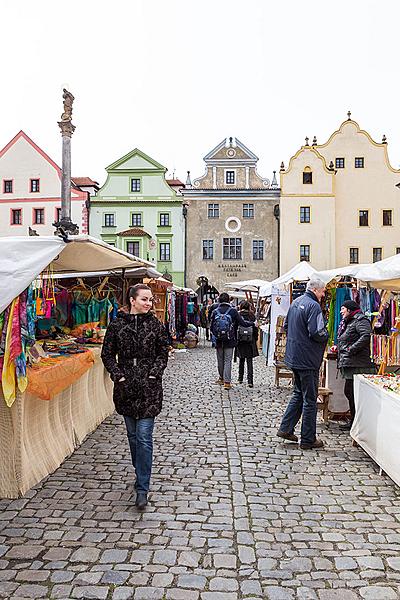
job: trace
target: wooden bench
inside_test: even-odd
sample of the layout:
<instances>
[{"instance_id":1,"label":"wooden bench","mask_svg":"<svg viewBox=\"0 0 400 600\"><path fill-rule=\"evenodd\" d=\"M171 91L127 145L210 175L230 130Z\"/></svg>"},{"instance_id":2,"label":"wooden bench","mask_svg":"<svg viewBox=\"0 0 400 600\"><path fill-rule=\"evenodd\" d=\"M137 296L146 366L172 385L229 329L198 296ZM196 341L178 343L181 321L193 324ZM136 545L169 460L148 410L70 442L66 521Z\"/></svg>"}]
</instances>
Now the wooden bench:
<instances>
[{"instance_id":1,"label":"wooden bench","mask_svg":"<svg viewBox=\"0 0 400 600\"><path fill-rule=\"evenodd\" d=\"M280 385L280 379L291 379L293 385L294 381L294 376L292 371L283 363L276 363L275 366L275 384L279 389Z\"/></svg>"},{"instance_id":2,"label":"wooden bench","mask_svg":"<svg viewBox=\"0 0 400 600\"><path fill-rule=\"evenodd\" d=\"M329 420L329 399L333 392L329 388L325 387L319 387L318 390L317 404L317 408L322 411L322 415L324 424L328 424Z\"/></svg>"}]
</instances>

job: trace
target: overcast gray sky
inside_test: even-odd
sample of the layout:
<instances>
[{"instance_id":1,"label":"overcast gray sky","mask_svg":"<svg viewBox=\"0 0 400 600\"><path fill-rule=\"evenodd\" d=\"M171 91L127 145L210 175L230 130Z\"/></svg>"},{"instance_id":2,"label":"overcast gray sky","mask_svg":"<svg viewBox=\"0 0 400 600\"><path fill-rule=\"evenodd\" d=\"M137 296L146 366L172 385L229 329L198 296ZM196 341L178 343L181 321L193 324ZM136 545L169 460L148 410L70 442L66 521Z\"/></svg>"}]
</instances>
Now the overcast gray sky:
<instances>
[{"instance_id":1,"label":"overcast gray sky","mask_svg":"<svg viewBox=\"0 0 400 600\"><path fill-rule=\"evenodd\" d=\"M104 183L105 167L135 147L142 149L184 180L188 168L194 178L203 173L203 156L225 136L236 136L260 157L259 173L268 177L295 153L307 135L323 143L346 117L347 109L352 110L352 117L378 141L386 133L392 166L400 167L399 40L400 4L399 0L310 0L303 2L295 0L102 0L2 0L0 6L1 148L22 128L59 163L61 154L60 136L57 124L62 108L62 86L67 83L74 97L73 176L87 175Z\"/></svg>"}]
</instances>

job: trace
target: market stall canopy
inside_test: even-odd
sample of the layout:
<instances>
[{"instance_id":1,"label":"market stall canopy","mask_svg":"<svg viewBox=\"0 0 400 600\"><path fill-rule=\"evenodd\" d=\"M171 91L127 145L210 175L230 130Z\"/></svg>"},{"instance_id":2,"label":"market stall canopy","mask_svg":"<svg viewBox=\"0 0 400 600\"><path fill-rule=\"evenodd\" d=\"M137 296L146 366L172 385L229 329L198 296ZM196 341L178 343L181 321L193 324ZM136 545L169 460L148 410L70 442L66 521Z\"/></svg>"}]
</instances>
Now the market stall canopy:
<instances>
[{"instance_id":1,"label":"market stall canopy","mask_svg":"<svg viewBox=\"0 0 400 600\"><path fill-rule=\"evenodd\" d=\"M282 275L266 285L261 287L259 293L260 297L265 297L271 295L272 287L273 285L277 286L281 286L288 285L296 281L305 281L309 280L311 276L315 273L315 269L311 266L309 262L305 261L301 261L293 267L286 273Z\"/></svg>"},{"instance_id":2,"label":"market stall canopy","mask_svg":"<svg viewBox=\"0 0 400 600\"><path fill-rule=\"evenodd\" d=\"M253 280L238 281L231 283L226 284L225 287L230 289L234 289L240 291L247 291L258 292L262 287L270 284L270 282L266 280L258 279L251 279Z\"/></svg>"},{"instance_id":3,"label":"market stall canopy","mask_svg":"<svg viewBox=\"0 0 400 600\"><path fill-rule=\"evenodd\" d=\"M315 272L315 276L319 277L323 281L327 284L335 279L340 278L346 276L351 277L358 278L358 274L360 270L371 265L365 264L356 264L343 267L338 267L334 269L317 272Z\"/></svg>"},{"instance_id":4,"label":"market stall canopy","mask_svg":"<svg viewBox=\"0 0 400 600\"><path fill-rule=\"evenodd\" d=\"M381 261L369 265L365 265L357 272L357 278L362 281L369 283L375 288L380 289L386 289L396 291L400 291L400 254L397 254Z\"/></svg>"},{"instance_id":5,"label":"market stall canopy","mask_svg":"<svg viewBox=\"0 0 400 600\"><path fill-rule=\"evenodd\" d=\"M83 272L65 273L54 273L54 278L59 279L75 278L80 277L80 278L89 277L99 277L117 275L121 275L120 270L122 269L118 269L118 273L116 270L100 271ZM126 278L157 278L161 277L161 273L157 271L154 267L139 267L135 268L131 268L125 269L124 274Z\"/></svg>"},{"instance_id":6,"label":"market stall canopy","mask_svg":"<svg viewBox=\"0 0 400 600\"><path fill-rule=\"evenodd\" d=\"M55 272L62 273L90 272L131 268L137 266L154 266L149 262L138 258L130 254L109 245L95 238L85 235L72 236L67 242L56 236L20 236L0 238L0 313L4 310L12 300L28 287L33 280L45 269L50 265Z\"/></svg>"}]
</instances>

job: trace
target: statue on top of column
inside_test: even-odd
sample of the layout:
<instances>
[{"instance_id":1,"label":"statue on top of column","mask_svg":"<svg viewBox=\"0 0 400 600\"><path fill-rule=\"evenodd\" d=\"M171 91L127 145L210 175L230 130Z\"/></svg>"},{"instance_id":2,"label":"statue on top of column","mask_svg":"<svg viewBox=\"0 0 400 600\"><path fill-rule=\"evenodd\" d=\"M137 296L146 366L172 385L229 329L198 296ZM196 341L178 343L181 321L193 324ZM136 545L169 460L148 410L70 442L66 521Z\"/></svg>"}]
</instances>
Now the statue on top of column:
<instances>
[{"instance_id":1,"label":"statue on top of column","mask_svg":"<svg viewBox=\"0 0 400 600\"><path fill-rule=\"evenodd\" d=\"M74 97L69 91L64 88L63 91L63 97L64 111L62 115L61 116L61 121L63 122L72 121L72 107L74 99Z\"/></svg>"}]
</instances>

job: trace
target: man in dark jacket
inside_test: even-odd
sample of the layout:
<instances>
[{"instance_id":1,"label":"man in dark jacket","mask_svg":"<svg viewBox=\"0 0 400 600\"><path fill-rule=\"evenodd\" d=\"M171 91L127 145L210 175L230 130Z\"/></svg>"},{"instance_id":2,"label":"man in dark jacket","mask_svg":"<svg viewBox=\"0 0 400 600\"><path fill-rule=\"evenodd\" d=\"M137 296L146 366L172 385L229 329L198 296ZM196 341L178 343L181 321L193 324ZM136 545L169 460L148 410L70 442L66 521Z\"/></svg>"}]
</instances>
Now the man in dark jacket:
<instances>
[{"instance_id":1,"label":"man in dark jacket","mask_svg":"<svg viewBox=\"0 0 400 600\"><path fill-rule=\"evenodd\" d=\"M320 305L321 300L325 293L325 284L321 279L313 278L308 283L306 293L295 300L290 307L285 322L285 328L287 332L285 363L294 371L294 391L281 423L277 435L282 438L297 442L299 438L294 434L294 430L301 416L302 418L300 449L322 448L324 443L316 438L316 423L319 370L323 359L324 350L329 337Z\"/></svg>"},{"instance_id":2,"label":"man in dark jacket","mask_svg":"<svg viewBox=\"0 0 400 600\"><path fill-rule=\"evenodd\" d=\"M250 327L253 323L245 320L241 317L236 309L230 305L228 293L221 293L219 297L219 304L212 310L210 328L214 338L215 336L219 377L217 383L224 386L225 389L231 389L231 378L232 362L234 350L237 344L237 329L239 325ZM218 326L218 321L222 315L227 315L231 325L230 330L223 339L219 339Z\"/></svg>"}]
</instances>

